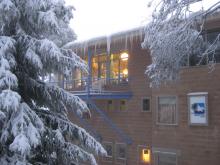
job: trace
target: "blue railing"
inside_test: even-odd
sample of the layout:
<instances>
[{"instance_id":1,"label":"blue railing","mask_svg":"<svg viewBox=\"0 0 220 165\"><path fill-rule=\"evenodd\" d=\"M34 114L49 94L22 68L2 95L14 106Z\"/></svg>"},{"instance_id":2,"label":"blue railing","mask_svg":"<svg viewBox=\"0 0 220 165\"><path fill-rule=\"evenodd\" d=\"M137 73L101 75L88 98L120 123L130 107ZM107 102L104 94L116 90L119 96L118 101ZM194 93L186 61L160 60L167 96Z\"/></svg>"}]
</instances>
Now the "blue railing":
<instances>
[{"instance_id":1,"label":"blue railing","mask_svg":"<svg viewBox=\"0 0 220 165\"><path fill-rule=\"evenodd\" d=\"M85 89L87 85L88 79L86 76L85 78L79 79L68 80L58 81L51 81L48 83L55 85L56 85L68 90L77 89ZM116 78L112 78L108 79L104 78L92 78L91 81L90 87L92 87L92 85L101 80L104 80L104 85L123 85L128 84L128 78L119 78L121 79Z\"/></svg>"}]
</instances>

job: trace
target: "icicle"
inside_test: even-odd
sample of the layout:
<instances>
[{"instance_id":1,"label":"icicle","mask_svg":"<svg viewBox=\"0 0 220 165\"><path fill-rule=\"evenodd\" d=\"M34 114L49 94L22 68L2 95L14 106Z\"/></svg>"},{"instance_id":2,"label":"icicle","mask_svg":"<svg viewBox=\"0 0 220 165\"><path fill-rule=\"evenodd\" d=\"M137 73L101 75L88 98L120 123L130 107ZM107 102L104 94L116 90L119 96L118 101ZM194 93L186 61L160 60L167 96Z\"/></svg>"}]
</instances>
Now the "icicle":
<instances>
[{"instance_id":1,"label":"icicle","mask_svg":"<svg viewBox=\"0 0 220 165\"><path fill-rule=\"evenodd\" d=\"M141 42L143 39L143 29L141 27L139 31L139 36Z\"/></svg>"},{"instance_id":2,"label":"icicle","mask_svg":"<svg viewBox=\"0 0 220 165\"><path fill-rule=\"evenodd\" d=\"M129 36L130 44L131 49L133 46L134 34L132 32Z\"/></svg>"},{"instance_id":3,"label":"icicle","mask_svg":"<svg viewBox=\"0 0 220 165\"><path fill-rule=\"evenodd\" d=\"M127 50L128 49L127 42L128 35L126 33L125 42L125 50Z\"/></svg>"},{"instance_id":4,"label":"icicle","mask_svg":"<svg viewBox=\"0 0 220 165\"><path fill-rule=\"evenodd\" d=\"M83 50L85 55L88 49L88 43L86 41L83 45Z\"/></svg>"},{"instance_id":5,"label":"icicle","mask_svg":"<svg viewBox=\"0 0 220 165\"><path fill-rule=\"evenodd\" d=\"M98 42L95 42L94 51L94 55L96 55L97 43Z\"/></svg>"},{"instance_id":6,"label":"icicle","mask_svg":"<svg viewBox=\"0 0 220 165\"><path fill-rule=\"evenodd\" d=\"M110 54L111 44L111 36L107 36L107 54L109 55Z\"/></svg>"}]
</instances>

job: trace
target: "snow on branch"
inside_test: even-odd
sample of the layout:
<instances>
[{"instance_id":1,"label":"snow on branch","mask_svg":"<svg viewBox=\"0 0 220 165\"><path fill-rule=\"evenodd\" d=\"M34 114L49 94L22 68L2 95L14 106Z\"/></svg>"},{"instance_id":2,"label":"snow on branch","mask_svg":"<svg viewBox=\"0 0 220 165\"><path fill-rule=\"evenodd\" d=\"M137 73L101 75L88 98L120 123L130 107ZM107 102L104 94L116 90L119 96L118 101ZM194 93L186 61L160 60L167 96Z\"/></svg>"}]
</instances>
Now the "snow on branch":
<instances>
[{"instance_id":1,"label":"snow on branch","mask_svg":"<svg viewBox=\"0 0 220 165\"><path fill-rule=\"evenodd\" d=\"M202 8L198 11L191 11L191 4L198 2L198 0L190 0L192 1L184 0L161 0L159 1L153 1L156 3L154 12L152 14L152 21L146 26L145 31L145 38L142 47L145 48L150 49L151 53L152 60L152 64L146 68L146 74L150 77L152 86L159 86L163 82L171 82L177 80L179 77L179 72L182 66L188 65L188 61L191 56L196 56L202 59L209 59L209 63L213 64L214 58L213 52L209 51L218 46L216 46L219 42L208 43L204 38L202 34L204 30L204 23L206 23L211 14L217 12L220 7L220 2L215 4L206 10ZM219 37L216 38L219 40Z\"/></svg>"},{"instance_id":2,"label":"snow on branch","mask_svg":"<svg viewBox=\"0 0 220 165\"><path fill-rule=\"evenodd\" d=\"M101 154L105 156L106 152L99 142L97 142L90 134L86 132L86 130L74 124L67 118L61 117L57 114L57 115L48 111L43 110L39 109L35 109L36 111L47 124L49 126L57 126L53 128L56 129L56 133L57 137L60 142L64 143L65 139L68 139L65 137L69 137L69 138L72 142L76 142L78 141L82 147L83 150L83 148L89 150L93 152L97 155Z\"/></svg>"},{"instance_id":3,"label":"snow on branch","mask_svg":"<svg viewBox=\"0 0 220 165\"><path fill-rule=\"evenodd\" d=\"M53 42L47 39L39 40L34 39L27 35L23 35L19 37L18 42L19 40L19 45L25 45L26 49L23 54L24 54L24 56L20 56L20 60L22 64L23 62L24 67L33 67L38 70L42 73L50 73L52 72L61 73L67 76L73 69L78 68L84 72L87 73L88 71L88 67L85 61L83 60L77 55L72 51L67 49L61 49Z\"/></svg>"},{"instance_id":4,"label":"snow on branch","mask_svg":"<svg viewBox=\"0 0 220 165\"><path fill-rule=\"evenodd\" d=\"M74 69L78 68L85 72L89 71L88 70L87 64L79 57L70 50L62 48L62 46L76 39L75 33L69 26L69 22L73 15L71 6L66 6L64 0L0 0L0 164L8 165L15 164L23 165L32 164L62 164L67 165L71 162L76 162L76 165L81 160L88 161L93 164L97 164L92 153L102 154L106 153L101 144L92 137L83 129L71 123L68 119L67 114L67 110L72 110L81 115L90 112L86 104L78 97L58 87L50 85L44 82L40 81L41 77L51 73L60 73L66 76ZM48 110L42 111L43 115L38 113L35 108L43 107ZM76 144L72 144L74 138L78 139ZM54 130L55 125L59 126Z\"/></svg>"},{"instance_id":5,"label":"snow on branch","mask_svg":"<svg viewBox=\"0 0 220 165\"><path fill-rule=\"evenodd\" d=\"M90 114L90 112L85 102L78 97L71 93L66 91L63 89L59 87L39 81L23 76L22 78L24 83L28 85L24 86L28 89L24 89L28 91L33 100L38 100L49 107L51 111L66 113L68 109L69 110L71 111L71 110L75 111L81 116L85 113Z\"/></svg>"}]
</instances>

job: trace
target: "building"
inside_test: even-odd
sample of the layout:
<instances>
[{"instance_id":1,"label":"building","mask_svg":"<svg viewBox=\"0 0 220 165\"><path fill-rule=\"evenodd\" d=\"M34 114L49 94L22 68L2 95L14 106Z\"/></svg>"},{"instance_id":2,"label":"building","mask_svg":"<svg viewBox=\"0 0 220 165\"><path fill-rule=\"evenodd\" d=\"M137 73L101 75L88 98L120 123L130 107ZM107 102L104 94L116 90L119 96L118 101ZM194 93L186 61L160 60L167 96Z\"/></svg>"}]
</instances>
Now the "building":
<instances>
[{"instance_id":1,"label":"building","mask_svg":"<svg viewBox=\"0 0 220 165\"><path fill-rule=\"evenodd\" d=\"M150 83L148 78L144 73L146 68L151 62L150 52L141 48L141 43L143 39L143 29L139 28L128 31L115 34L110 37L102 37L71 45L72 49L83 58L88 61L89 67L89 78L76 69L70 77L64 80L61 75L55 80L52 74L51 79L55 82L74 93L86 101L92 112L92 118L90 119L77 117L76 114L71 115L72 120L76 120L100 141L105 147L108 153L108 157L97 158L100 165L105 165L125 164L128 165L191 165L220 165L220 107L220 64L218 64L220 56L216 56L216 64L215 68L211 73L205 62L198 66L193 66L197 59L189 59L185 67L182 68L180 80L176 83L161 87L157 89L149 87ZM208 40L219 34L220 22L213 18L207 24L206 33Z\"/></svg>"}]
</instances>

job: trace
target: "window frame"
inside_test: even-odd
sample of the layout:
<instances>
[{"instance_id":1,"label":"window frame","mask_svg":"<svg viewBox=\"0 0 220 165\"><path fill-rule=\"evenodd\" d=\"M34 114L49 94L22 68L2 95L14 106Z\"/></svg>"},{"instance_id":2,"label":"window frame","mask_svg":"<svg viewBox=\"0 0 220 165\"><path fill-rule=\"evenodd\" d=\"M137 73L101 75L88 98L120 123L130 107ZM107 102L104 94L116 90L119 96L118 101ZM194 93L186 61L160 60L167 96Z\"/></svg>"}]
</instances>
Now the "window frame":
<instances>
[{"instance_id":1,"label":"window frame","mask_svg":"<svg viewBox=\"0 0 220 165\"><path fill-rule=\"evenodd\" d=\"M150 146L146 145L137 145L137 164L146 164L147 165L147 163L145 163L141 160L140 155L141 157L140 153L140 150L147 149L151 150L150 151L150 165L152 162L152 148Z\"/></svg>"},{"instance_id":2,"label":"window frame","mask_svg":"<svg viewBox=\"0 0 220 165\"><path fill-rule=\"evenodd\" d=\"M109 144L112 146L112 156L107 156L109 155L105 156L104 157L103 155L101 160L104 162L111 163L113 162L115 153L114 146L113 142L108 141L104 141L103 140L102 145Z\"/></svg>"},{"instance_id":3,"label":"window frame","mask_svg":"<svg viewBox=\"0 0 220 165\"><path fill-rule=\"evenodd\" d=\"M128 49L122 49L118 51L114 51L110 53L109 64L109 72L110 72L109 76L110 84L115 84L111 82L113 81L111 80L116 80L117 82L117 84L128 84L129 82L129 61L130 53ZM121 67L122 59L120 57L122 53L126 53L128 54L127 63L127 67L128 73L127 77L124 78L128 80L124 81L123 82L123 77L121 77L121 72L122 74ZM112 62L116 62L116 60L118 64L117 66L118 74L117 78L112 78ZM115 59L111 60L111 56L113 55L117 55L118 57Z\"/></svg>"},{"instance_id":4,"label":"window frame","mask_svg":"<svg viewBox=\"0 0 220 165\"><path fill-rule=\"evenodd\" d=\"M113 99L107 99L107 103L106 103L106 110L110 112L114 110L114 100ZM112 101L112 103L110 107L109 101ZM111 107L111 108L110 108Z\"/></svg>"},{"instance_id":5,"label":"window frame","mask_svg":"<svg viewBox=\"0 0 220 165\"><path fill-rule=\"evenodd\" d=\"M156 165L158 165L158 163L156 159L156 158L158 155L156 154L162 154L175 155L176 156L176 160L175 165L178 165L178 158L180 155L180 151L178 150L173 149L161 148L155 148L157 147L154 148L153 146L152 151L153 160L155 164Z\"/></svg>"},{"instance_id":6,"label":"window frame","mask_svg":"<svg viewBox=\"0 0 220 165\"><path fill-rule=\"evenodd\" d=\"M106 155L105 157L109 158L113 158L114 152L114 150L113 143L109 141L104 141L103 144L105 146L107 143L107 145L111 145L112 149L112 156ZM105 148L105 147L104 147L104 148Z\"/></svg>"},{"instance_id":7,"label":"window frame","mask_svg":"<svg viewBox=\"0 0 220 165\"><path fill-rule=\"evenodd\" d=\"M156 124L158 125L173 126L178 126L179 120L178 115L179 117L178 104L178 96L176 95L158 95L160 96L156 96ZM176 119L176 123L168 124L170 123L162 123L158 121L159 109L159 98L162 97L175 97L176 101L176 117L175 115Z\"/></svg>"},{"instance_id":8,"label":"window frame","mask_svg":"<svg viewBox=\"0 0 220 165\"><path fill-rule=\"evenodd\" d=\"M127 147L126 143L122 143L116 142L115 145L115 157L116 163L118 159L119 160L126 161L127 159ZM125 158L118 157L117 149L118 145L124 145L125 149Z\"/></svg>"},{"instance_id":9,"label":"window frame","mask_svg":"<svg viewBox=\"0 0 220 165\"><path fill-rule=\"evenodd\" d=\"M149 113L152 112L151 107L152 109L152 104L151 106L152 102L152 98L149 96L145 96L147 97L142 97L141 100L141 112L145 113ZM148 111L144 111L143 107L143 103L144 99L149 99L149 105L150 103L149 108L149 110Z\"/></svg>"},{"instance_id":10,"label":"window frame","mask_svg":"<svg viewBox=\"0 0 220 165\"><path fill-rule=\"evenodd\" d=\"M128 109L128 100L126 99L119 99L119 104L118 102L119 106L118 108L120 112L126 112ZM125 108L126 109L121 109L121 101L125 101L125 106L124 104Z\"/></svg>"}]
</instances>

